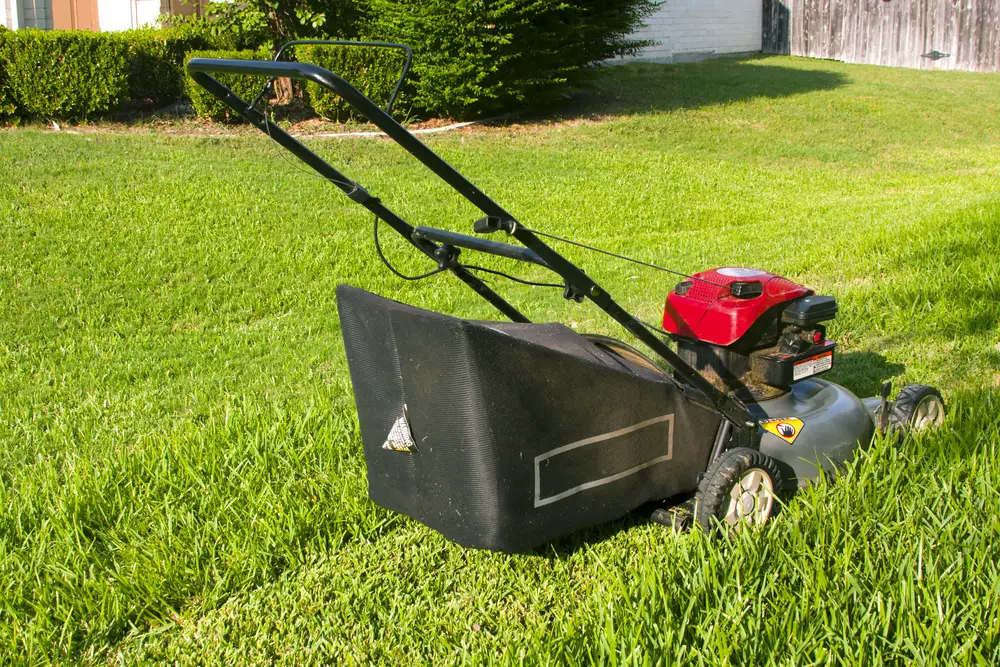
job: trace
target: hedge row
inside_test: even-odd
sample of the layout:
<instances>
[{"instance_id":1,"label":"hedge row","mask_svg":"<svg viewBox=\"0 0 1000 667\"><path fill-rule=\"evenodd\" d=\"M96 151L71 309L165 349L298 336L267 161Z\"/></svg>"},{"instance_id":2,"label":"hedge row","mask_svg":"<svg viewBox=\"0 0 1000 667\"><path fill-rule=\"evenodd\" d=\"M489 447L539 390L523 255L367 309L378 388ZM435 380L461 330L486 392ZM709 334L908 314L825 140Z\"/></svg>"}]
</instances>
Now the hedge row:
<instances>
[{"instance_id":1,"label":"hedge row","mask_svg":"<svg viewBox=\"0 0 1000 667\"><path fill-rule=\"evenodd\" d=\"M119 109L125 102L162 106L187 94L198 117L233 121L233 112L197 84L184 72L183 66L190 57L269 59L268 50L211 50L205 34L190 30L164 29L143 29L117 33L94 33L83 31L0 30L0 117L13 115L79 120L91 118ZM382 106L386 104L402 68L402 58L397 52L349 47L302 47L299 57L339 73ZM319 115L336 120L344 120L350 113L338 96L311 83L305 96ZM252 99L265 83L261 77L231 75L217 77L241 97Z\"/></svg>"},{"instance_id":2,"label":"hedge row","mask_svg":"<svg viewBox=\"0 0 1000 667\"><path fill-rule=\"evenodd\" d=\"M146 29L121 33L130 45L129 95L131 100L161 105L177 100L185 91L185 78L183 68L191 51L211 49L214 45L206 35L170 30L152 30Z\"/></svg>"},{"instance_id":3,"label":"hedge row","mask_svg":"<svg viewBox=\"0 0 1000 667\"><path fill-rule=\"evenodd\" d=\"M174 34L168 31L144 29L117 33L94 33L85 31L9 30L0 31L0 116L16 115L80 120L111 112L130 100L140 104L165 104L177 99L183 92L183 67L186 52L209 46L202 38Z\"/></svg>"},{"instance_id":4,"label":"hedge row","mask_svg":"<svg viewBox=\"0 0 1000 667\"><path fill-rule=\"evenodd\" d=\"M8 76L5 68L0 65L0 119L14 115L17 111L17 106L14 100L13 93L10 88ZM0 53L2 53L4 36L10 32L4 26L0 26Z\"/></svg>"},{"instance_id":5,"label":"hedge row","mask_svg":"<svg viewBox=\"0 0 1000 667\"><path fill-rule=\"evenodd\" d=\"M6 85L5 97L21 114L42 116L83 117L115 107L122 103L128 94L128 50L124 41L107 39L96 34L78 34L32 30L21 32L6 31L0 35L0 69L4 70Z\"/></svg>"}]
</instances>

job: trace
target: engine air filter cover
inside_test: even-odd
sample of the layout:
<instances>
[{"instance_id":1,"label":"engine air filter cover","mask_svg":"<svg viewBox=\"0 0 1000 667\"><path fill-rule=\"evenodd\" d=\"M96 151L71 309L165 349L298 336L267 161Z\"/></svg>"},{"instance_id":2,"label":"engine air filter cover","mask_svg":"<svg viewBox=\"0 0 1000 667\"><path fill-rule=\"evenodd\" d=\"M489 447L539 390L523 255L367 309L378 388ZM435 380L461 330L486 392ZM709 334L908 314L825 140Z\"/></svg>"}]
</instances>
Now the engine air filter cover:
<instances>
[{"instance_id":1,"label":"engine air filter cover","mask_svg":"<svg viewBox=\"0 0 1000 667\"><path fill-rule=\"evenodd\" d=\"M824 321L833 320L839 310L835 298L831 296L824 296L810 295L791 304L783 311L782 318L785 322L802 327L809 327Z\"/></svg>"}]
</instances>

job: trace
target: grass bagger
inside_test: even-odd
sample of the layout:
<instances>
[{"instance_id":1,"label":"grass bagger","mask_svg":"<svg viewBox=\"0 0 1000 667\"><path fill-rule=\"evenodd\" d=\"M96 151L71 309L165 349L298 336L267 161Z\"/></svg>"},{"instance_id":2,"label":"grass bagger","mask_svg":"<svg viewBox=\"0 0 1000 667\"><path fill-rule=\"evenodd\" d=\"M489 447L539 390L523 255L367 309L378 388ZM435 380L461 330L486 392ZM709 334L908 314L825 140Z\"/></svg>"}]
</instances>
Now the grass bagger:
<instances>
[{"instance_id":1,"label":"grass bagger","mask_svg":"<svg viewBox=\"0 0 1000 667\"><path fill-rule=\"evenodd\" d=\"M465 546L511 552L528 550L570 532L620 517L652 502L672 502L653 512L654 521L676 524L686 516L705 527L760 525L773 515L782 494L838 470L879 432L899 434L942 422L945 413L940 393L930 386L908 385L891 401L888 382L879 396L861 399L843 387L817 377L833 367L837 344L826 337L825 325L837 315L837 302L785 278L756 268L724 267L688 275L530 229L481 191L346 80L316 65L282 60L283 46L272 62L193 58L186 67L195 81L375 216L375 246L381 260L397 275L411 279L449 272L494 306L508 321L473 321L419 309L344 284L337 287L337 304L363 442L371 500L413 518ZM277 78L308 80L332 90L482 212L470 235L409 224L382 202L273 123L259 107ZM543 267L555 276L552 283L528 283L559 287L567 300L593 303L649 350L606 336L581 334L559 323L533 323L485 282L481 273L500 273L465 263L466 254L486 253ZM563 241L680 276L666 297L662 323L647 324L625 310L605 287L554 248ZM403 276L386 259L378 242L379 224L388 225L437 267L422 276ZM260 75L269 79L256 99L248 103L222 84L212 74Z\"/></svg>"}]
</instances>

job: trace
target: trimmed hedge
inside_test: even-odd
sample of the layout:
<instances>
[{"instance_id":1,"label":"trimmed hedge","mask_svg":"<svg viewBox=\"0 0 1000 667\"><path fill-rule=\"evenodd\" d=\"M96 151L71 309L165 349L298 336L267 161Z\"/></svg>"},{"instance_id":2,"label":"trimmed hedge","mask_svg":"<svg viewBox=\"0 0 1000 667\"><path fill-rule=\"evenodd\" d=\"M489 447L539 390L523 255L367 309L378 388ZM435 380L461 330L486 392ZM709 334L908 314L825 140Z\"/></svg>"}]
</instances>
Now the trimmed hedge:
<instances>
[{"instance_id":1,"label":"trimmed hedge","mask_svg":"<svg viewBox=\"0 0 1000 667\"><path fill-rule=\"evenodd\" d=\"M14 101L13 95L10 90L4 73L0 70L0 118L4 118L17 115L18 108Z\"/></svg>"},{"instance_id":2,"label":"trimmed hedge","mask_svg":"<svg viewBox=\"0 0 1000 667\"><path fill-rule=\"evenodd\" d=\"M397 50L325 45L300 46L297 56L300 61L315 64L341 76L381 107L385 108L402 71L405 56ZM338 94L312 82L307 82L306 87L307 100L317 114L330 120L343 121L355 115L352 109ZM397 99L393 109L400 109L405 103Z\"/></svg>"},{"instance_id":3,"label":"trimmed hedge","mask_svg":"<svg viewBox=\"0 0 1000 667\"><path fill-rule=\"evenodd\" d=\"M241 118L233 111L192 79L190 75L185 73L186 92L191 101L197 116L219 121L237 121ZM237 74L221 74L213 76L248 103L260 92L266 82L266 77ZM186 61L192 58L211 58L257 60L269 60L271 55L265 50L216 50L194 51L187 54Z\"/></svg>"},{"instance_id":4,"label":"trimmed hedge","mask_svg":"<svg viewBox=\"0 0 1000 667\"><path fill-rule=\"evenodd\" d=\"M0 118L16 115L18 109L8 82L6 70L1 59L0 62ZM6 51L3 43L7 35L12 33L5 27L0 24L0 55Z\"/></svg>"},{"instance_id":5,"label":"trimmed hedge","mask_svg":"<svg viewBox=\"0 0 1000 667\"><path fill-rule=\"evenodd\" d=\"M20 30L5 32L0 43L0 66L6 73L7 89L20 114L52 118L84 119L116 109L129 97L129 53L126 41L120 37L80 31Z\"/></svg>"},{"instance_id":6,"label":"trimmed hedge","mask_svg":"<svg viewBox=\"0 0 1000 667\"><path fill-rule=\"evenodd\" d=\"M184 64L188 52L213 46L202 34L162 29L143 28L119 33L95 33L84 31L0 30L0 117L23 116L80 120L92 118L115 110L128 101L144 105L162 105L179 99L185 92Z\"/></svg>"},{"instance_id":7,"label":"trimmed hedge","mask_svg":"<svg viewBox=\"0 0 1000 667\"><path fill-rule=\"evenodd\" d=\"M128 42L130 62L129 77L129 97L133 102L163 105L177 100L184 93L184 75L183 70L186 54L195 50L212 48L212 44L201 34L171 30L146 28L119 33Z\"/></svg>"},{"instance_id":8,"label":"trimmed hedge","mask_svg":"<svg viewBox=\"0 0 1000 667\"><path fill-rule=\"evenodd\" d=\"M411 44L415 54L413 72L404 90L406 101L399 107L412 106L426 113L461 118L529 108L536 109L561 98L584 83L597 64L616 56L632 53L648 43L630 36L657 4L652 0L332 0L329 6L318 0L298 20L315 19L306 32L322 32L326 19L351 15L347 32L375 40ZM163 105L188 92L200 117L229 120L235 114L191 82L182 71L186 54L248 58L264 57L248 50L205 51L221 44L260 39L274 31L268 3L213 3L207 16L180 20L175 28L108 33L26 30L0 32L0 116L19 115L53 118L87 119L113 111L130 99L141 104ZM301 56L340 74L383 106L398 76L402 56L391 50L348 47L310 47ZM350 114L346 105L334 95L310 83L304 90L317 114L341 121ZM241 95L261 88L254 76L225 77Z\"/></svg>"}]
</instances>

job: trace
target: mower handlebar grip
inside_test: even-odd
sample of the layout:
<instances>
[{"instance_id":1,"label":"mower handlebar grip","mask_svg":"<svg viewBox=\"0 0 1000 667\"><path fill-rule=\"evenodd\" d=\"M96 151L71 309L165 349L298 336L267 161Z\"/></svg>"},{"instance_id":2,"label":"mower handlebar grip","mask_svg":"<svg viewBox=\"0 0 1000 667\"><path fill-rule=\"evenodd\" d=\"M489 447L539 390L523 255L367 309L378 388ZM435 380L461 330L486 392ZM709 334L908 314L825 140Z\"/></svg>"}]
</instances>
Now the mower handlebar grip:
<instances>
[{"instance_id":1,"label":"mower handlebar grip","mask_svg":"<svg viewBox=\"0 0 1000 667\"><path fill-rule=\"evenodd\" d=\"M343 78L324 68L308 63L284 61L246 60L233 59L192 58L186 65L187 71L193 75L197 73L212 74L238 74L309 80L333 90L352 104L359 102L361 107L373 106L378 107Z\"/></svg>"},{"instance_id":2,"label":"mower handlebar grip","mask_svg":"<svg viewBox=\"0 0 1000 667\"><path fill-rule=\"evenodd\" d=\"M440 243L487 253L512 259L536 264L547 268L551 268L543 259L530 249L453 232L427 227L419 226L414 229L413 239L426 239Z\"/></svg>"}]
</instances>

